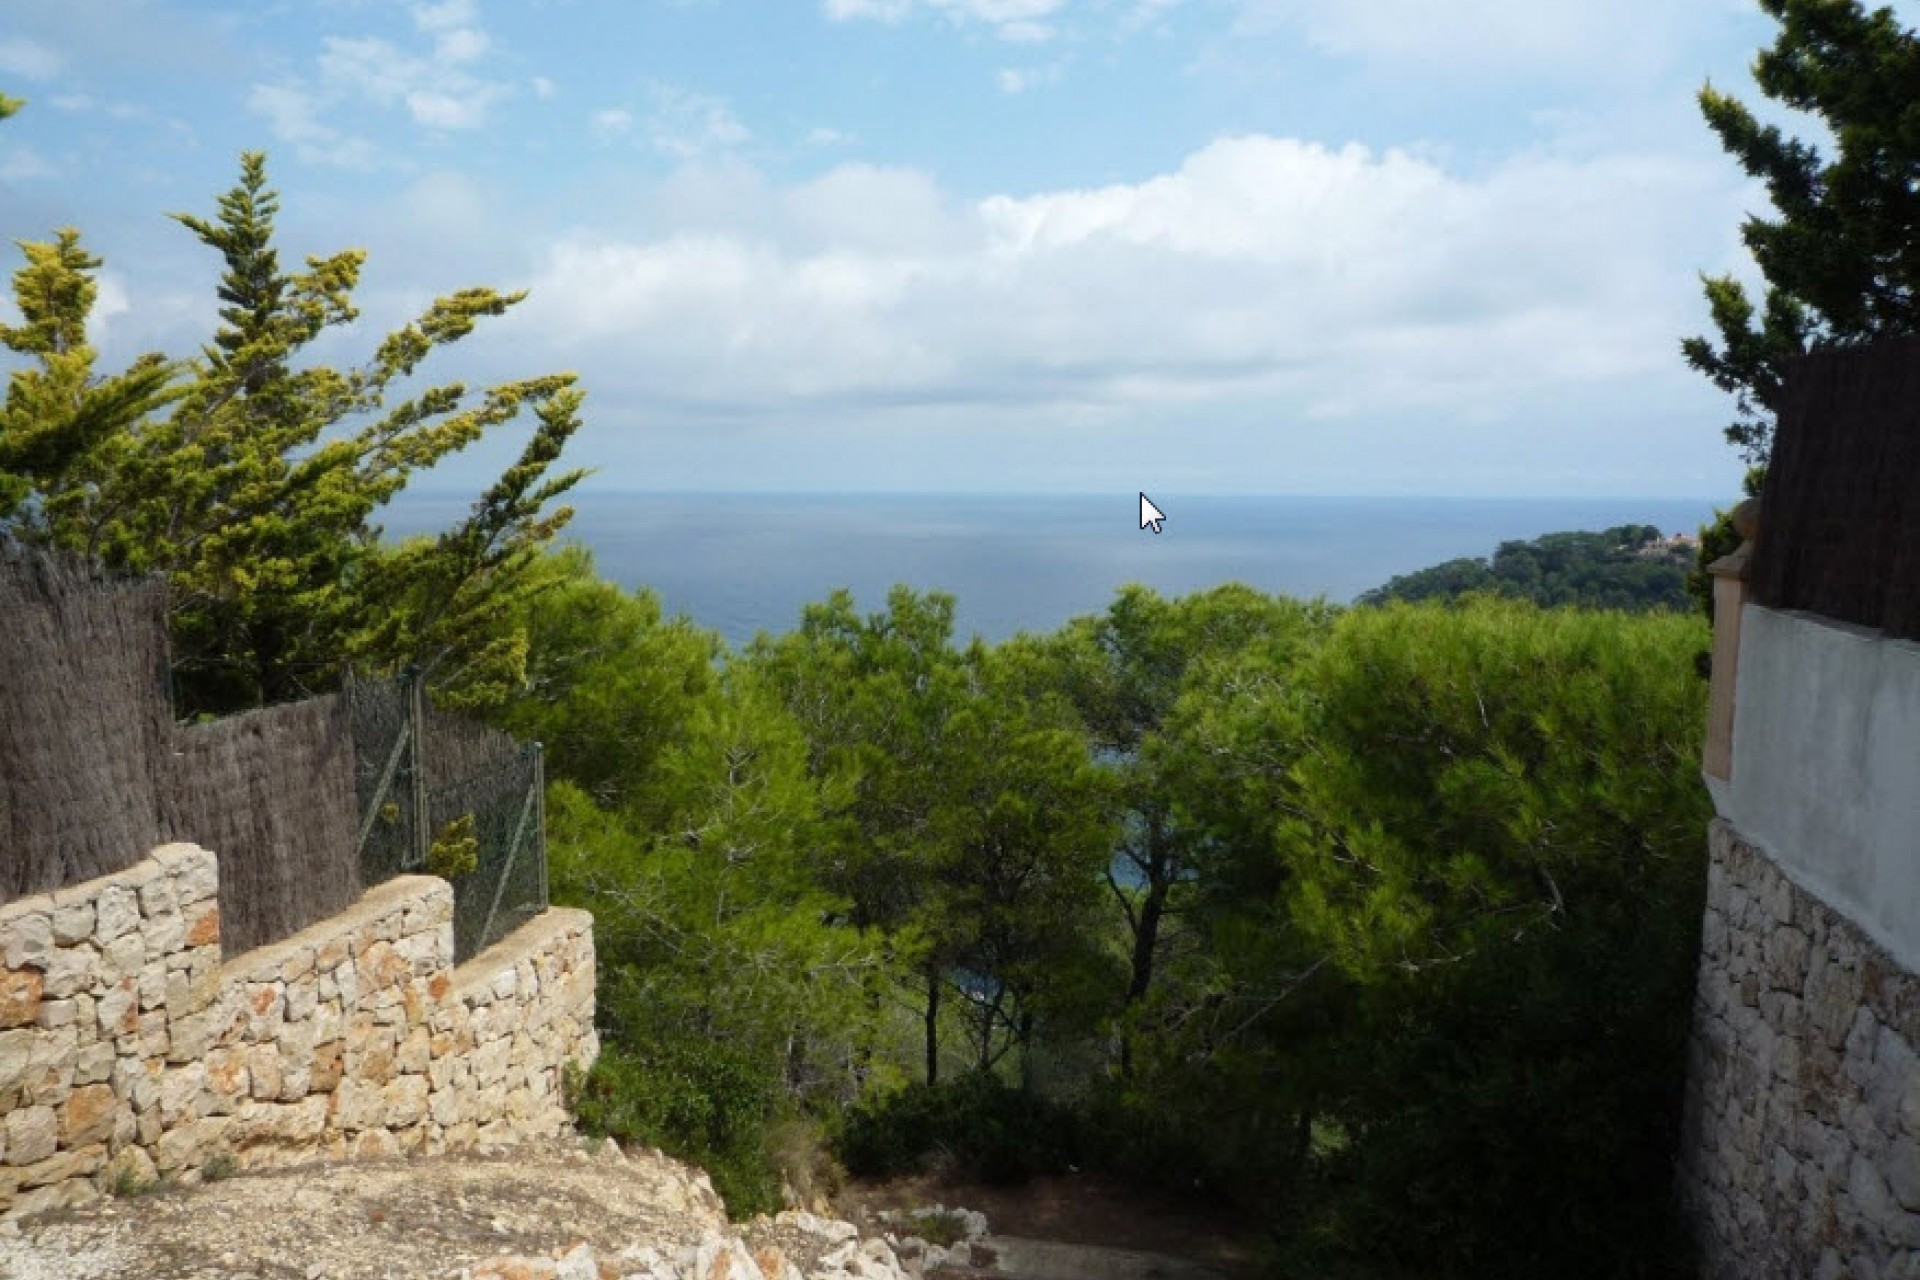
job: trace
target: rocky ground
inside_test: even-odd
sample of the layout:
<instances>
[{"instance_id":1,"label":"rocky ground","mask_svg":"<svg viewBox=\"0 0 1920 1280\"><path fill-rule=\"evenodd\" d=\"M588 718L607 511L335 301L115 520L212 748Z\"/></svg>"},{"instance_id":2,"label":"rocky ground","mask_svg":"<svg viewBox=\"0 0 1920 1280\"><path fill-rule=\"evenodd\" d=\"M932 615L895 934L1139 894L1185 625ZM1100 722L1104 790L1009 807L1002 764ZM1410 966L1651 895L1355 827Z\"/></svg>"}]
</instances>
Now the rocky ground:
<instances>
[{"instance_id":1,"label":"rocky ground","mask_svg":"<svg viewBox=\"0 0 1920 1280\"><path fill-rule=\"evenodd\" d=\"M0 1280L633 1280L919 1280L927 1268L927 1249L895 1233L900 1252L878 1234L864 1239L852 1224L798 1212L731 1227L705 1175L651 1151L622 1152L610 1143L563 1140L496 1150L403 1160L311 1165L236 1175L216 1182L126 1194L56 1214L0 1223Z\"/></svg>"}]
</instances>

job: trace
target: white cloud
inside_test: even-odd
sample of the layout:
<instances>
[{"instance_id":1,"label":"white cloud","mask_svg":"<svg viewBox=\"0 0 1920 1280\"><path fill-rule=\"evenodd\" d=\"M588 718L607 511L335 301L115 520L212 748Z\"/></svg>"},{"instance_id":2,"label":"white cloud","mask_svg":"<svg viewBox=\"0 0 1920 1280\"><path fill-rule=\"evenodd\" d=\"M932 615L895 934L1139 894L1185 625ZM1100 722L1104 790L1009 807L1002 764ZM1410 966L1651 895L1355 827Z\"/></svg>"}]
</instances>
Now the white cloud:
<instances>
[{"instance_id":1,"label":"white cloud","mask_svg":"<svg viewBox=\"0 0 1920 1280\"><path fill-rule=\"evenodd\" d=\"M294 145L298 157L309 163L352 169L369 169L379 161L379 150L368 140L348 134L325 122L326 104L296 83L274 85L257 83L248 96L248 109L265 117L275 137Z\"/></svg>"},{"instance_id":2,"label":"white cloud","mask_svg":"<svg viewBox=\"0 0 1920 1280\"><path fill-rule=\"evenodd\" d=\"M103 270L96 275L97 294L94 306L88 317L86 326L89 342L97 348L107 341L114 318L131 312L131 301L126 283L118 273L111 270Z\"/></svg>"},{"instance_id":3,"label":"white cloud","mask_svg":"<svg viewBox=\"0 0 1920 1280\"><path fill-rule=\"evenodd\" d=\"M22 37L0 38L0 73L33 81L46 81L52 79L63 70L64 60L55 50L33 40Z\"/></svg>"},{"instance_id":4,"label":"white cloud","mask_svg":"<svg viewBox=\"0 0 1920 1280\"><path fill-rule=\"evenodd\" d=\"M1697 324L1695 268L1710 264L1746 192L1717 166L1619 154L1581 162L1522 156L1470 178L1408 154L1251 135L1215 141L1171 172L1116 186L954 202L921 173L847 164L803 185L764 194L766 216L726 227L691 216L644 236L576 231L548 250L522 320L528 340L549 342L614 395L777 417L811 401L853 406L1020 405L1032 415L1079 414L1107 407L1259 400L1277 417L1334 417L1399 412L1502 421L1623 394L1653 378L1686 378L1674 355L1674 336Z\"/></svg>"},{"instance_id":5,"label":"white cloud","mask_svg":"<svg viewBox=\"0 0 1920 1280\"><path fill-rule=\"evenodd\" d=\"M873 20L892 25L901 23L917 9L939 16L953 24L961 26L977 23L991 28L1004 41L1028 44L1053 38L1054 30L1047 20L1067 8L1068 0L825 0L824 13L834 21Z\"/></svg>"},{"instance_id":6,"label":"white cloud","mask_svg":"<svg viewBox=\"0 0 1920 1280\"><path fill-rule=\"evenodd\" d=\"M536 97L544 100L552 98L558 90L555 82L546 76L536 75L530 79L529 86Z\"/></svg>"},{"instance_id":7,"label":"white cloud","mask_svg":"<svg viewBox=\"0 0 1920 1280\"><path fill-rule=\"evenodd\" d=\"M1057 61L1040 67L1018 68L1003 68L997 73L996 82L1003 93L1017 95L1033 89L1059 83L1064 73L1064 62Z\"/></svg>"},{"instance_id":8,"label":"white cloud","mask_svg":"<svg viewBox=\"0 0 1920 1280\"><path fill-rule=\"evenodd\" d=\"M655 83L650 88L651 109L646 118L647 133L652 146L664 155L683 159L734 146L748 140L749 132L733 114L725 99L691 91L672 85Z\"/></svg>"},{"instance_id":9,"label":"white cloud","mask_svg":"<svg viewBox=\"0 0 1920 1280\"><path fill-rule=\"evenodd\" d=\"M472 40L484 49L484 36L462 30L437 33L434 54L417 58L378 38L325 37L319 63L321 82L336 92L354 94L385 108L402 103L416 123L435 129L472 129L484 124L489 106L506 93L506 85L478 79L461 66L476 56Z\"/></svg>"},{"instance_id":10,"label":"white cloud","mask_svg":"<svg viewBox=\"0 0 1920 1280\"><path fill-rule=\"evenodd\" d=\"M632 113L622 108L610 108L595 112L591 117L591 124L595 132L604 137L612 137L630 132L635 122Z\"/></svg>"},{"instance_id":11,"label":"white cloud","mask_svg":"<svg viewBox=\"0 0 1920 1280\"><path fill-rule=\"evenodd\" d=\"M57 172L56 167L43 156L33 149L25 146L0 147L0 182L20 182L52 176Z\"/></svg>"},{"instance_id":12,"label":"white cloud","mask_svg":"<svg viewBox=\"0 0 1920 1280\"><path fill-rule=\"evenodd\" d=\"M415 124L433 131L473 130L486 124L491 106L514 91L510 84L480 76L475 69L492 47L471 0L445 0L441 3L414 3L407 8L415 31L431 40L425 51L410 50L382 36L323 36L314 76L255 86L248 105L266 118L278 138L294 143L307 161L348 167L367 167L378 155L376 147L333 124L344 105L356 102L383 109L403 108ZM542 76L531 81L535 94L546 97L554 86Z\"/></svg>"}]
</instances>

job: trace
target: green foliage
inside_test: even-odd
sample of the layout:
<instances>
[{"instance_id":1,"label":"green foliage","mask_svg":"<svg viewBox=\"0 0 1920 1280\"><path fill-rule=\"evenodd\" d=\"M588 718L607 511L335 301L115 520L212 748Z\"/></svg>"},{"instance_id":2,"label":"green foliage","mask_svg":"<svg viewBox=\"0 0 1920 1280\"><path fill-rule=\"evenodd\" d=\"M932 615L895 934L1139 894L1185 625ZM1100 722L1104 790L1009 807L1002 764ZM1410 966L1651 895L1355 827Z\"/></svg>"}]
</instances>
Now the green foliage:
<instances>
[{"instance_id":1,"label":"green foliage","mask_svg":"<svg viewBox=\"0 0 1920 1280\"><path fill-rule=\"evenodd\" d=\"M1776 40L1754 63L1755 79L1765 97L1816 117L1835 142L1831 157L1761 121L1741 102L1707 85L1698 98L1707 122L1745 172L1765 183L1777 217L1748 216L1741 234L1766 280L1764 303L1758 310L1733 276L1705 278L1706 297L1719 342L1696 336L1681 343L1686 361L1736 398L1737 417L1725 432L1750 463L1764 464L1769 455L1786 360L1814 346L1843 345L1920 331L1920 192L1912 179L1920 160L1920 117L1912 110L1913 85L1920 81L1920 36L1901 27L1890 7L1869 12L1856 0L1759 0L1761 8L1781 24Z\"/></svg>"},{"instance_id":2,"label":"green foliage","mask_svg":"<svg viewBox=\"0 0 1920 1280\"><path fill-rule=\"evenodd\" d=\"M1348 1213L1369 1247L1438 1275L1670 1275L1678 1237L1668 1206L1703 882L1702 834L1710 812L1695 779L1705 693L1691 671L1701 627L1690 615L1641 620L1484 602L1457 611L1396 607L1352 612L1300 671L1299 728L1314 745L1294 769L1296 811L1282 823L1277 851L1287 870L1287 919L1329 957L1350 992L1322 1051L1340 1067L1330 1108L1355 1136L1337 1162L1348 1181Z\"/></svg>"},{"instance_id":3,"label":"green foliage","mask_svg":"<svg viewBox=\"0 0 1920 1280\"><path fill-rule=\"evenodd\" d=\"M590 553L570 545L543 558L528 575L528 589L512 615L513 626L526 634L528 651L523 679L495 716L496 721L519 736L544 743L549 777L569 779L605 807L620 809L655 827L670 821L678 799L675 779L660 768L675 750L684 749L722 698L718 637L680 618L664 619L657 598L647 591L626 592L597 576Z\"/></svg>"},{"instance_id":4,"label":"green foliage","mask_svg":"<svg viewBox=\"0 0 1920 1280\"><path fill-rule=\"evenodd\" d=\"M1711 623L1714 615L1713 577L1707 570L1714 562L1737 550L1742 540L1733 527L1732 512L1730 508L1716 509L1713 521L1699 529L1701 542L1693 569L1689 572L1686 583L1688 593ZM1756 466L1748 468L1742 484L1746 497L1759 498L1764 486L1765 468Z\"/></svg>"},{"instance_id":5,"label":"green foliage","mask_svg":"<svg viewBox=\"0 0 1920 1280\"><path fill-rule=\"evenodd\" d=\"M1080 1138L1074 1113L1002 1082L990 1073L975 1071L940 1086L916 1082L896 1092L847 1111L837 1135L837 1147L849 1170L857 1176L884 1177L933 1169L991 1183L1016 1183L1038 1174L1064 1172L1077 1161Z\"/></svg>"},{"instance_id":6,"label":"green foliage","mask_svg":"<svg viewBox=\"0 0 1920 1280\"><path fill-rule=\"evenodd\" d=\"M1662 548L1660 530L1650 525L1625 525L1599 532L1554 532L1532 541L1502 542L1491 559L1465 557L1392 579L1385 585L1362 595L1356 603L1373 606L1390 601L1456 600L1471 594L1490 593L1542 605L1637 611L1687 608L1687 552Z\"/></svg>"},{"instance_id":7,"label":"green foliage","mask_svg":"<svg viewBox=\"0 0 1920 1280\"><path fill-rule=\"evenodd\" d=\"M447 823L431 842L426 860L427 874L451 880L470 874L477 868L479 845L477 837L475 814L468 812Z\"/></svg>"},{"instance_id":8,"label":"green foliage","mask_svg":"<svg viewBox=\"0 0 1920 1280\"><path fill-rule=\"evenodd\" d=\"M575 1113L582 1130L626 1144L652 1145L707 1170L733 1218L780 1210L779 1173L765 1148L778 1080L759 1063L746 1059L736 1047L673 1038L640 1048L627 1041L604 1047L592 1070L580 1081Z\"/></svg>"},{"instance_id":9,"label":"green foliage","mask_svg":"<svg viewBox=\"0 0 1920 1280\"><path fill-rule=\"evenodd\" d=\"M352 297L365 255L354 249L284 270L274 240L278 203L259 153L248 153L214 217L174 216L222 261L220 325L199 356L180 365L145 356L121 376L97 378L84 337L100 263L66 230L52 243L23 243L27 264L13 279L24 324L0 330L0 341L33 362L12 374L0 423L0 528L27 542L85 555L117 571L167 575L180 714L225 712L332 686L351 663L382 670L415 664L430 675L442 704L484 708L520 680L526 640L498 622L524 594L538 553L569 516L546 508L579 474L547 475L577 425L580 394L567 374L509 383L474 394L452 382L392 401L428 355L521 299L473 288L434 301L417 320L384 339L367 364L344 370L311 361L310 346L356 318ZM519 458L453 530L396 547L379 543L372 516L419 472L526 411L535 425Z\"/></svg>"}]
</instances>

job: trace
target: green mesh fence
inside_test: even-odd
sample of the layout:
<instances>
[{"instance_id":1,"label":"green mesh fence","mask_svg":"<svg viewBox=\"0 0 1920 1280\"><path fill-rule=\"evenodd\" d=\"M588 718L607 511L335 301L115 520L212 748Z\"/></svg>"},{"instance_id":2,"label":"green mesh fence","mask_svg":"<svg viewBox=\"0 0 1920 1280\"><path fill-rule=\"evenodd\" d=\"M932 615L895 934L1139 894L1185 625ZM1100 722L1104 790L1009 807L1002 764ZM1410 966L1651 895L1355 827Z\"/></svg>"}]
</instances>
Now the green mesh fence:
<instances>
[{"instance_id":1,"label":"green mesh fence","mask_svg":"<svg viewBox=\"0 0 1920 1280\"><path fill-rule=\"evenodd\" d=\"M363 881L370 886L401 874L433 873L449 880L455 891L455 962L464 961L502 938L548 906L542 796L545 777L540 749L463 717L433 710L414 676L385 681L350 683L347 698L356 745L359 856Z\"/></svg>"}]
</instances>

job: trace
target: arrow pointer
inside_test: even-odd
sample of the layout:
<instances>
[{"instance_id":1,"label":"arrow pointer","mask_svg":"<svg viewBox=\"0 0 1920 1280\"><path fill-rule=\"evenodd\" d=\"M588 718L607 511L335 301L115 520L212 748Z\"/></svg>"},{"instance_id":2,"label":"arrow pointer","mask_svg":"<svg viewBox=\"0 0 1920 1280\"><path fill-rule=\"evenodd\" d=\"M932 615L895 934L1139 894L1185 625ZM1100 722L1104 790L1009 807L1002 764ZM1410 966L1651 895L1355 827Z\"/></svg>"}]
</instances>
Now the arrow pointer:
<instances>
[{"instance_id":1,"label":"arrow pointer","mask_svg":"<svg viewBox=\"0 0 1920 1280\"><path fill-rule=\"evenodd\" d=\"M1139 492L1140 510L1140 529L1150 528L1156 535L1162 533L1162 522L1167 518L1143 492Z\"/></svg>"}]
</instances>

